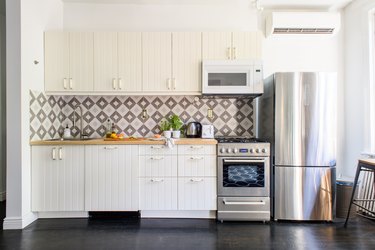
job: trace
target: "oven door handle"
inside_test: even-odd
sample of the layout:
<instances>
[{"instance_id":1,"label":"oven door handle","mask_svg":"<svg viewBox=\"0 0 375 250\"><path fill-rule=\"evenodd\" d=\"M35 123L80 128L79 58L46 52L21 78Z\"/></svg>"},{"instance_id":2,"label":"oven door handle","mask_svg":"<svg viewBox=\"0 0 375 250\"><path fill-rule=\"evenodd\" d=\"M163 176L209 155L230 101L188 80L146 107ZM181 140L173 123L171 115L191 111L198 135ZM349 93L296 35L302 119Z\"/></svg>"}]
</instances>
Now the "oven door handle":
<instances>
[{"instance_id":1,"label":"oven door handle","mask_svg":"<svg viewBox=\"0 0 375 250\"><path fill-rule=\"evenodd\" d=\"M225 205L265 205L265 202L263 201L257 201L241 202L229 202L224 200L223 203Z\"/></svg>"},{"instance_id":2,"label":"oven door handle","mask_svg":"<svg viewBox=\"0 0 375 250\"><path fill-rule=\"evenodd\" d=\"M224 159L225 164L226 163L231 163L229 162L236 163L263 163L265 162L264 158L262 161L262 159L246 160L228 160Z\"/></svg>"}]
</instances>

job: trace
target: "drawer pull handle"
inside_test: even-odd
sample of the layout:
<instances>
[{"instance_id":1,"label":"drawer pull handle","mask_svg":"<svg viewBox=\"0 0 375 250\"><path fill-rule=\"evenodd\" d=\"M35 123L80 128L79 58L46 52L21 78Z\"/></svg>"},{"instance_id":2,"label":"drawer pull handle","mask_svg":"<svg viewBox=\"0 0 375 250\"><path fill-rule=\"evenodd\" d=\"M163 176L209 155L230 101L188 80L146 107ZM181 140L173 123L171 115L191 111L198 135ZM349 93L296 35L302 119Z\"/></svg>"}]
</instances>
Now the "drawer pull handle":
<instances>
[{"instance_id":1,"label":"drawer pull handle","mask_svg":"<svg viewBox=\"0 0 375 250\"><path fill-rule=\"evenodd\" d=\"M202 157L190 157L191 160L201 160L204 158Z\"/></svg>"},{"instance_id":2,"label":"drawer pull handle","mask_svg":"<svg viewBox=\"0 0 375 250\"><path fill-rule=\"evenodd\" d=\"M202 179L190 179L190 182L201 182L204 180Z\"/></svg>"},{"instance_id":3,"label":"drawer pull handle","mask_svg":"<svg viewBox=\"0 0 375 250\"><path fill-rule=\"evenodd\" d=\"M69 88L72 89L73 89L73 79L71 78L69 78Z\"/></svg>"},{"instance_id":4,"label":"drawer pull handle","mask_svg":"<svg viewBox=\"0 0 375 250\"><path fill-rule=\"evenodd\" d=\"M258 201L250 202L252 201L246 202L233 202L223 201L223 204L228 205L265 205L265 202L263 201Z\"/></svg>"},{"instance_id":5,"label":"drawer pull handle","mask_svg":"<svg viewBox=\"0 0 375 250\"><path fill-rule=\"evenodd\" d=\"M163 149L165 147L161 146L151 146L152 149Z\"/></svg>"},{"instance_id":6,"label":"drawer pull handle","mask_svg":"<svg viewBox=\"0 0 375 250\"><path fill-rule=\"evenodd\" d=\"M66 89L67 89L67 80L65 77L63 80L63 88Z\"/></svg>"},{"instance_id":7,"label":"drawer pull handle","mask_svg":"<svg viewBox=\"0 0 375 250\"><path fill-rule=\"evenodd\" d=\"M59 150L59 160L62 160L63 157L62 152L62 147L60 147Z\"/></svg>"},{"instance_id":8,"label":"drawer pull handle","mask_svg":"<svg viewBox=\"0 0 375 250\"><path fill-rule=\"evenodd\" d=\"M103 148L107 150L112 150L117 149L117 147L113 147L107 146Z\"/></svg>"},{"instance_id":9,"label":"drawer pull handle","mask_svg":"<svg viewBox=\"0 0 375 250\"><path fill-rule=\"evenodd\" d=\"M161 160L165 158L163 157L152 157L149 159L154 160Z\"/></svg>"},{"instance_id":10,"label":"drawer pull handle","mask_svg":"<svg viewBox=\"0 0 375 250\"><path fill-rule=\"evenodd\" d=\"M165 180L163 179L152 179L149 181L154 182L162 182Z\"/></svg>"},{"instance_id":11,"label":"drawer pull handle","mask_svg":"<svg viewBox=\"0 0 375 250\"><path fill-rule=\"evenodd\" d=\"M204 147L202 146L190 146L191 149L201 149Z\"/></svg>"}]
</instances>

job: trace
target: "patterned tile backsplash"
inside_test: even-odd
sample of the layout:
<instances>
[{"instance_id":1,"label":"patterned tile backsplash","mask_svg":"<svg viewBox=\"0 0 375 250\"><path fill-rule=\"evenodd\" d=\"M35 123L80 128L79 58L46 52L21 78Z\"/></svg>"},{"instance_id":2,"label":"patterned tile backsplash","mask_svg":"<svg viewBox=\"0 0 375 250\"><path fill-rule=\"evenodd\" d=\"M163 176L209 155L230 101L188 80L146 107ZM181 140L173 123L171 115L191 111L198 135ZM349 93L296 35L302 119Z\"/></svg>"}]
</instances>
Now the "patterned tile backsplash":
<instances>
[{"instance_id":1,"label":"patterned tile backsplash","mask_svg":"<svg viewBox=\"0 0 375 250\"><path fill-rule=\"evenodd\" d=\"M195 96L47 96L43 93L34 91L30 91L30 120L31 140L39 140L55 138L59 138L62 133L63 129L67 124L71 127L73 123L73 114L74 108L78 105L82 107L83 113L83 124L84 132L91 137L98 138L105 136L105 125L108 118L115 123L118 131L130 135L147 137L160 132L159 124L162 119L169 116L174 113L180 116L180 117L185 124L192 121L197 121L203 124L213 124L215 128L215 136L253 136L253 109L252 100L244 99L201 99L195 100ZM79 110L78 110L76 126L72 127L72 135L76 137L79 133L80 122L79 124ZM207 118L207 109L212 109L214 115L212 119ZM147 110L148 118L142 119L142 110Z\"/></svg>"}]
</instances>

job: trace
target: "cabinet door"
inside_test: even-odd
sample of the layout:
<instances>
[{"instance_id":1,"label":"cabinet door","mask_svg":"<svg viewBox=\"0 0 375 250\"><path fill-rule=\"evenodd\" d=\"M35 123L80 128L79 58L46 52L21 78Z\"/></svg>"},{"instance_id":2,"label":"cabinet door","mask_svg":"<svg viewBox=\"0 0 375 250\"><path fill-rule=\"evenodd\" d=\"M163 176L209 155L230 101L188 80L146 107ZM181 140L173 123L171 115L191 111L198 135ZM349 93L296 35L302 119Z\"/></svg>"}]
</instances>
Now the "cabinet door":
<instances>
[{"instance_id":1,"label":"cabinet door","mask_svg":"<svg viewBox=\"0 0 375 250\"><path fill-rule=\"evenodd\" d=\"M214 155L179 155L178 158L178 176L185 176L183 177L190 176L207 176L216 177L216 165L217 157Z\"/></svg>"},{"instance_id":2,"label":"cabinet door","mask_svg":"<svg viewBox=\"0 0 375 250\"><path fill-rule=\"evenodd\" d=\"M177 210L177 178L158 178L153 177L149 178L140 178L140 210Z\"/></svg>"},{"instance_id":3,"label":"cabinet door","mask_svg":"<svg viewBox=\"0 0 375 250\"><path fill-rule=\"evenodd\" d=\"M69 56L70 60L69 67L70 77L69 88L74 91L93 91L93 59L94 61L93 55L94 51L93 44L93 32L69 32Z\"/></svg>"},{"instance_id":4,"label":"cabinet door","mask_svg":"<svg viewBox=\"0 0 375 250\"><path fill-rule=\"evenodd\" d=\"M172 43L173 47L172 56L172 69L173 73L172 82L172 91L201 92L201 72L202 50L202 36L200 32L177 32L172 34Z\"/></svg>"},{"instance_id":5,"label":"cabinet door","mask_svg":"<svg viewBox=\"0 0 375 250\"><path fill-rule=\"evenodd\" d=\"M232 46L233 48L232 55L232 59L261 59L261 32L233 32L233 42Z\"/></svg>"},{"instance_id":6,"label":"cabinet door","mask_svg":"<svg viewBox=\"0 0 375 250\"><path fill-rule=\"evenodd\" d=\"M232 51L231 49L232 45L232 33L230 32L204 32L202 35L203 57L203 59L212 60L226 60L231 59L231 55Z\"/></svg>"},{"instance_id":7,"label":"cabinet door","mask_svg":"<svg viewBox=\"0 0 375 250\"><path fill-rule=\"evenodd\" d=\"M138 211L138 185L139 145L107 145L109 146L96 145L92 146L86 146L85 185L85 209L88 211Z\"/></svg>"},{"instance_id":8,"label":"cabinet door","mask_svg":"<svg viewBox=\"0 0 375 250\"><path fill-rule=\"evenodd\" d=\"M84 146L32 146L32 211L84 211Z\"/></svg>"},{"instance_id":9,"label":"cabinet door","mask_svg":"<svg viewBox=\"0 0 375 250\"><path fill-rule=\"evenodd\" d=\"M94 35L94 91L114 91L118 89L118 37L116 32L95 32Z\"/></svg>"},{"instance_id":10,"label":"cabinet door","mask_svg":"<svg viewBox=\"0 0 375 250\"><path fill-rule=\"evenodd\" d=\"M152 33L150 32L148 33L142 33L142 51L143 87L143 91L150 91L154 92L171 91L172 89L172 81L171 77L172 73L172 61L171 54L172 48L171 33L167 32L156 32Z\"/></svg>"},{"instance_id":11,"label":"cabinet door","mask_svg":"<svg viewBox=\"0 0 375 250\"><path fill-rule=\"evenodd\" d=\"M142 91L142 41L140 32L119 32L118 35L118 59L119 63L118 74L118 90L127 92L132 91Z\"/></svg>"},{"instance_id":12,"label":"cabinet door","mask_svg":"<svg viewBox=\"0 0 375 250\"><path fill-rule=\"evenodd\" d=\"M45 91L69 91L68 80L69 82L69 33L63 32L54 31L52 32L45 32L44 38L45 60Z\"/></svg>"},{"instance_id":13,"label":"cabinet door","mask_svg":"<svg viewBox=\"0 0 375 250\"><path fill-rule=\"evenodd\" d=\"M216 210L217 206L216 204L217 200L216 197L217 193L216 188L216 178L212 177L200 178L194 178L191 177L187 178L178 178L178 206L179 210Z\"/></svg>"},{"instance_id":14,"label":"cabinet door","mask_svg":"<svg viewBox=\"0 0 375 250\"><path fill-rule=\"evenodd\" d=\"M148 155L146 156L140 156L140 160L139 175L141 177L176 177L177 175L177 156L165 155Z\"/></svg>"}]
</instances>

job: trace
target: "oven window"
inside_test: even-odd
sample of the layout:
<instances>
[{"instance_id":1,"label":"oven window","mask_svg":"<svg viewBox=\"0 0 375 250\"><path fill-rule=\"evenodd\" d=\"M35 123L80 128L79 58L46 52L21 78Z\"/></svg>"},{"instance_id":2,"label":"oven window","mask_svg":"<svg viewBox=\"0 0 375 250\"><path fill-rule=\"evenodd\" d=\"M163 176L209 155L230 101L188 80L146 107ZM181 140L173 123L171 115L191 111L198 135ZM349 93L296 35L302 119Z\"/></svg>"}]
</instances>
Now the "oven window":
<instances>
[{"instance_id":1,"label":"oven window","mask_svg":"<svg viewBox=\"0 0 375 250\"><path fill-rule=\"evenodd\" d=\"M208 73L208 86L230 86L228 87L235 86L247 86L247 74L245 73Z\"/></svg>"},{"instance_id":2,"label":"oven window","mask_svg":"<svg viewBox=\"0 0 375 250\"><path fill-rule=\"evenodd\" d=\"M264 168L264 163L235 164L231 163L226 163L223 167L223 187L265 187Z\"/></svg>"}]
</instances>

